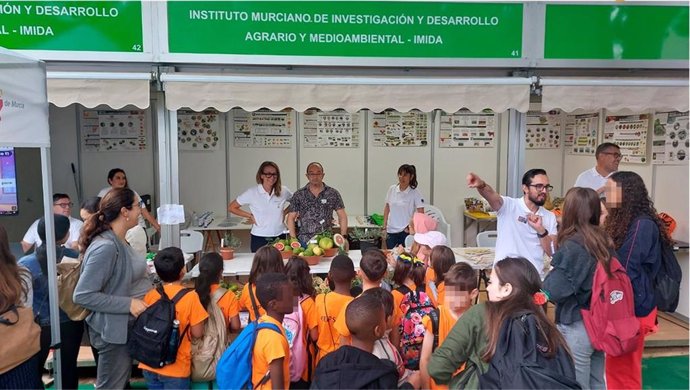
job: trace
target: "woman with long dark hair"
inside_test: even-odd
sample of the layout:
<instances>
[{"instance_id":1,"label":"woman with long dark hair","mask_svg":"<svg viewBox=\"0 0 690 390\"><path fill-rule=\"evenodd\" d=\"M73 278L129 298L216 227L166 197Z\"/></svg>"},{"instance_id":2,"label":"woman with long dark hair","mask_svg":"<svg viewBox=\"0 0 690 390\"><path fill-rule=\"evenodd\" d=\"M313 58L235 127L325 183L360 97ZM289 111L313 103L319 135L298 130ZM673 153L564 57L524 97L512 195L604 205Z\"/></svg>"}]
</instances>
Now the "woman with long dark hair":
<instances>
[{"instance_id":1,"label":"woman with long dark hair","mask_svg":"<svg viewBox=\"0 0 690 390\"><path fill-rule=\"evenodd\" d=\"M42 216L39 220L37 230L42 243L33 254L22 257L19 261L19 265L24 267L31 271L33 292L33 310L35 318L41 327L41 337L40 342L41 348L38 354L38 364L36 375L42 377L43 368L49 352L51 343L51 315L49 305L47 254L45 220ZM66 389L77 389L78 385L77 359L82 338L84 326L84 321L72 321L63 311L59 310L60 325L62 386ZM62 215L54 214L54 222L56 245L56 259L58 263L62 260L64 248L62 245L68 240L70 231L70 219Z\"/></svg>"},{"instance_id":2,"label":"woman with long dark hair","mask_svg":"<svg viewBox=\"0 0 690 390\"><path fill-rule=\"evenodd\" d=\"M284 204L289 201L293 193L285 186L281 182L280 170L277 164L271 161L264 161L259 167L256 173L256 185L246 190L229 204L228 211L236 215L246 218L252 226L250 247L252 254L260 248L278 237L284 238L286 227L284 223ZM248 205L249 212L240 208Z\"/></svg>"},{"instance_id":3,"label":"woman with long dark hair","mask_svg":"<svg viewBox=\"0 0 690 390\"><path fill-rule=\"evenodd\" d=\"M86 319L91 343L98 351L99 357L95 389L106 389L123 388L129 379L131 371L132 361L126 346L129 324L147 308L142 298L153 287L147 276L146 260L134 252L125 239L126 232L137 224L141 209L140 200L133 191L127 188L115 188L106 193L101 201L99 210L85 222L80 242L83 258L81 274L74 293L74 302L92 312Z\"/></svg>"},{"instance_id":4,"label":"woman with long dark hair","mask_svg":"<svg viewBox=\"0 0 690 390\"><path fill-rule=\"evenodd\" d=\"M31 274L27 269L20 267L10 249L8 236L4 227L0 224L0 313L5 313L14 306L32 307L33 293L32 289ZM15 367L0 374L0 389L43 389L43 384L41 380L41 376L37 375L38 363L38 353Z\"/></svg>"},{"instance_id":5,"label":"woman with long dark hair","mask_svg":"<svg viewBox=\"0 0 690 390\"><path fill-rule=\"evenodd\" d=\"M605 229L612 239L619 259L631 281L634 294L635 314L640 321L642 334L646 335L654 332L657 312L654 293L653 282L660 268L663 245L671 245L672 241L663 223L659 218L642 179L637 173L625 171L619 171L610 176L605 186L606 204L609 212L605 224ZM644 338L640 336L638 348L631 353L617 357L606 357L606 380L608 388L642 388L641 363L644 344Z\"/></svg>"},{"instance_id":6,"label":"woman with long dark hair","mask_svg":"<svg viewBox=\"0 0 690 390\"><path fill-rule=\"evenodd\" d=\"M600 225L601 204L598 194L590 188L573 187L566 193L561 224L557 235L558 251L554 254L551 264L553 268L544 280L544 288L549 294L551 300L556 303L555 321L569 346L574 359L577 381L583 388L605 389L604 374L604 352L593 349L580 313L580 309L589 309L594 273L598 263L610 274L610 261L614 250L612 241Z\"/></svg>"},{"instance_id":7,"label":"woman with long dark hair","mask_svg":"<svg viewBox=\"0 0 690 390\"><path fill-rule=\"evenodd\" d=\"M383 230L386 234L386 244L388 249L392 249L400 245L404 245L405 238L411 233L408 227L412 219L414 212L424 213L424 200L421 192L416 189L418 185L415 166L410 164L403 164L397 170L398 183L393 185L388 189L385 200L383 223Z\"/></svg>"}]
</instances>

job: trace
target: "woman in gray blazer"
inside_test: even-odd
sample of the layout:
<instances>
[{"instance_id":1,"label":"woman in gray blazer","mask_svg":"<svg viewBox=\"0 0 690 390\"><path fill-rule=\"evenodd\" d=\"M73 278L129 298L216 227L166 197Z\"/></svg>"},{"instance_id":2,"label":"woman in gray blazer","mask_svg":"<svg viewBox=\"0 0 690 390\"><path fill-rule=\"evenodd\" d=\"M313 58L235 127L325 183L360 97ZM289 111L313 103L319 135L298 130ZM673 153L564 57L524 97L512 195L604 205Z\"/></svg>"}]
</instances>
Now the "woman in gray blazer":
<instances>
[{"instance_id":1,"label":"woman in gray blazer","mask_svg":"<svg viewBox=\"0 0 690 390\"><path fill-rule=\"evenodd\" d=\"M98 351L99 356L95 389L122 389L128 381L131 373L132 360L127 349L127 335L130 323L147 308L142 298L152 287L146 273L146 260L134 252L125 239L126 231L136 225L141 211L140 199L128 188L112 189L101 200L99 210L85 222L80 240L83 257L81 274L74 293L74 302L90 310L91 314L86 319L91 343Z\"/></svg>"}]
</instances>

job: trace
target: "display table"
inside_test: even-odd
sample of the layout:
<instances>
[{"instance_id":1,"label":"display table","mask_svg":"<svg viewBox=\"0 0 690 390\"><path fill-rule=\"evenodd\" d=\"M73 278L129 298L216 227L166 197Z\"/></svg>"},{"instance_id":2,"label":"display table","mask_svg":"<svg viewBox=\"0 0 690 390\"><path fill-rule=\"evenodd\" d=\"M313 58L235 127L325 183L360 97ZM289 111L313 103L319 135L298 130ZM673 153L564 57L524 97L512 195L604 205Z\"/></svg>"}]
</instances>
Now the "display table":
<instances>
[{"instance_id":1,"label":"display table","mask_svg":"<svg viewBox=\"0 0 690 390\"><path fill-rule=\"evenodd\" d=\"M497 220L497 217L484 212L470 212L465 210L463 214L463 231L465 234L472 225L476 225L476 231L473 237L474 239L477 234L483 231L490 230L490 228L493 228L494 224Z\"/></svg>"},{"instance_id":2,"label":"display table","mask_svg":"<svg viewBox=\"0 0 690 390\"><path fill-rule=\"evenodd\" d=\"M456 258L456 262L462 261L467 263L477 270L491 269L495 255L494 248L473 248L452 248ZM250 272L254 254L250 253L236 253L234 259L224 261L223 274L224 277L237 276L248 276ZM332 258L323 258L318 265L309 266L311 274L325 274L329 271ZM355 269L359 269L359 265L361 258L361 251L357 250L350 250L347 255L352 259ZM190 278L198 277L198 263L188 274Z\"/></svg>"}]
</instances>

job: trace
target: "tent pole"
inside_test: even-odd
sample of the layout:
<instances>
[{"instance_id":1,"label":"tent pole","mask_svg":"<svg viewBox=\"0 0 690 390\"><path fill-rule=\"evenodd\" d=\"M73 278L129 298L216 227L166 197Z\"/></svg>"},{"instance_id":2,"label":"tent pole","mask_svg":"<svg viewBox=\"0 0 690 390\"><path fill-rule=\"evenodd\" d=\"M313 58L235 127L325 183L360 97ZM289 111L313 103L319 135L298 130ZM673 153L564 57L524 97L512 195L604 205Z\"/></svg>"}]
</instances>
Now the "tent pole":
<instances>
[{"instance_id":1,"label":"tent pole","mask_svg":"<svg viewBox=\"0 0 690 390\"><path fill-rule=\"evenodd\" d=\"M521 197L523 194L521 188L521 179L525 169L524 163L525 157L526 114L510 108L507 113L509 118L507 172L507 187L505 193L511 197Z\"/></svg>"},{"instance_id":2,"label":"tent pole","mask_svg":"<svg viewBox=\"0 0 690 390\"><path fill-rule=\"evenodd\" d=\"M53 350L53 365L55 385L55 389L62 389L61 362L61 350L60 323L58 302L57 279L57 263L55 247L56 247L56 242L53 211L52 190L52 176L50 160L50 147L41 147L42 182L44 203L44 218L45 218L47 258L49 309L50 313L51 335L51 347Z\"/></svg>"}]
</instances>

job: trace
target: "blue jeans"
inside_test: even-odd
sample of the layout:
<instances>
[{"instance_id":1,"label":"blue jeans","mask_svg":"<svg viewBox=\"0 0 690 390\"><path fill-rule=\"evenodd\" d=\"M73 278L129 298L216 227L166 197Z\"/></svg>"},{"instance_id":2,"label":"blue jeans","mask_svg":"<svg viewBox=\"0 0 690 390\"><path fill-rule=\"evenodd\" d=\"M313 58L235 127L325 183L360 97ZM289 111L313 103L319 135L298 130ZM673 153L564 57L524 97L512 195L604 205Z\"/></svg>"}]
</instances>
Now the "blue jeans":
<instances>
[{"instance_id":1,"label":"blue jeans","mask_svg":"<svg viewBox=\"0 0 690 390\"><path fill-rule=\"evenodd\" d=\"M574 362L577 382L581 385L583 389L606 389L604 378L605 362L604 357L604 353L593 349L583 321L581 320L571 324L557 324L557 328L562 334L572 354Z\"/></svg>"},{"instance_id":2,"label":"blue jeans","mask_svg":"<svg viewBox=\"0 0 690 390\"><path fill-rule=\"evenodd\" d=\"M386 240L386 248L390 250L400 245L404 246L405 240L408 235L409 235L407 232L403 231L402 232L396 233L387 233Z\"/></svg>"},{"instance_id":3,"label":"blue jeans","mask_svg":"<svg viewBox=\"0 0 690 390\"><path fill-rule=\"evenodd\" d=\"M275 237L265 237L257 236L250 234L251 239L250 244L250 249L253 254L260 248L267 245L269 242L273 241L278 238L282 239L287 238L285 234Z\"/></svg>"},{"instance_id":4,"label":"blue jeans","mask_svg":"<svg viewBox=\"0 0 690 390\"><path fill-rule=\"evenodd\" d=\"M191 389L191 382L189 377L183 378L178 378L170 377L158 374L150 371L142 370L143 375L147 382L147 386L149 390L158 389Z\"/></svg>"}]
</instances>

